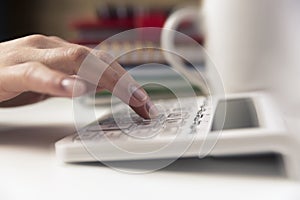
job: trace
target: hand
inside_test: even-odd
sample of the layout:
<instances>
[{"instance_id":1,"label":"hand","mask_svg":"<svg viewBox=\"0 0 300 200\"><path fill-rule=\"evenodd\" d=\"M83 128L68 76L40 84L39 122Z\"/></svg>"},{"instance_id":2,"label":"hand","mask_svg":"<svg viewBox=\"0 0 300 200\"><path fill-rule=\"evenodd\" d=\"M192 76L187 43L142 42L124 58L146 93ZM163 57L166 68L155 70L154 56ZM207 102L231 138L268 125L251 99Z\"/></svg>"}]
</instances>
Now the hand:
<instances>
[{"instance_id":1,"label":"hand","mask_svg":"<svg viewBox=\"0 0 300 200\"><path fill-rule=\"evenodd\" d=\"M83 46L69 43L57 37L49 37L41 35L33 35L2 43L0 43L0 106L15 106L33 103L40 101L52 96L66 97L79 96L88 92L90 83L89 78L94 74L94 70L99 70L102 75L99 79L97 89L99 91L106 89L110 91L124 102L128 104L141 116L145 118L150 118L150 115L156 115L157 111L147 94L119 64L108 54L102 51L96 51ZM86 75L79 77L77 76L80 66L87 56L92 57L92 61L89 65Z\"/></svg>"}]
</instances>

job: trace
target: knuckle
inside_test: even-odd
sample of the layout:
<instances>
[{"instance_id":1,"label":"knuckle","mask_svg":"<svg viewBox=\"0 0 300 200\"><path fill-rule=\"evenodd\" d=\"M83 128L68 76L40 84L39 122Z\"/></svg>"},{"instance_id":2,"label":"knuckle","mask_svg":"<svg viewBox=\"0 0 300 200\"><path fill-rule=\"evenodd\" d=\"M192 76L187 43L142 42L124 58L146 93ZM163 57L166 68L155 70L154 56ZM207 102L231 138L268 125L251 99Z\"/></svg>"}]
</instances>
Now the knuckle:
<instances>
[{"instance_id":1,"label":"knuckle","mask_svg":"<svg viewBox=\"0 0 300 200\"><path fill-rule=\"evenodd\" d=\"M36 71L40 68L44 66L41 63L37 62L27 62L23 68L22 74L24 82L26 82L23 84L27 84L26 83L31 81L31 80L35 75Z\"/></svg>"},{"instance_id":2,"label":"knuckle","mask_svg":"<svg viewBox=\"0 0 300 200\"><path fill-rule=\"evenodd\" d=\"M40 43L45 40L47 39L47 37L43 35L39 34L36 34L32 35L25 37L26 42L30 44L36 44Z\"/></svg>"},{"instance_id":3,"label":"knuckle","mask_svg":"<svg viewBox=\"0 0 300 200\"><path fill-rule=\"evenodd\" d=\"M88 56L89 52L87 48L79 46L80 47L76 47L68 48L65 52L65 56L72 61L78 63L76 62L81 62Z\"/></svg>"},{"instance_id":4,"label":"knuckle","mask_svg":"<svg viewBox=\"0 0 300 200\"><path fill-rule=\"evenodd\" d=\"M49 36L50 39L57 40L64 40L62 38L55 36Z\"/></svg>"},{"instance_id":5,"label":"knuckle","mask_svg":"<svg viewBox=\"0 0 300 200\"><path fill-rule=\"evenodd\" d=\"M48 36L49 39L56 42L63 43L70 43L68 42L62 38L57 36Z\"/></svg>"}]
</instances>

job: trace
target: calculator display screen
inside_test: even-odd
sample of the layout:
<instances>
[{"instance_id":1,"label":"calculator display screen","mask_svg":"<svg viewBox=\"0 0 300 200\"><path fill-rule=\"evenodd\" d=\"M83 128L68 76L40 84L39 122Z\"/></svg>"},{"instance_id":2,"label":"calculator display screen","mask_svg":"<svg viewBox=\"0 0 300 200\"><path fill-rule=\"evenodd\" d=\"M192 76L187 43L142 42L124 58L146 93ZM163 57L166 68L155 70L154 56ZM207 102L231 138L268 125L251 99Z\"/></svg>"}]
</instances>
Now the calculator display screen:
<instances>
[{"instance_id":1,"label":"calculator display screen","mask_svg":"<svg viewBox=\"0 0 300 200\"><path fill-rule=\"evenodd\" d=\"M234 129L251 128L259 127L259 123L255 106L254 105L253 100L249 98L242 98L238 99L222 100L218 103L214 117L212 126L211 131ZM224 119L224 110L225 112L225 122Z\"/></svg>"}]
</instances>

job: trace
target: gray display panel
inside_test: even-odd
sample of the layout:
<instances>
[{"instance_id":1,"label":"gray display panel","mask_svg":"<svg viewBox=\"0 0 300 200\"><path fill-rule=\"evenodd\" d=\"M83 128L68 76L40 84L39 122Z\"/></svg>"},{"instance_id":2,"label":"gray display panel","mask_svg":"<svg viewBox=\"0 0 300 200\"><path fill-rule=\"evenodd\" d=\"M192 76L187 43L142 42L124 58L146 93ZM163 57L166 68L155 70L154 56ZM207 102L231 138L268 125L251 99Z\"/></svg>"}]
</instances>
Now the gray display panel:
<instances>
[{"instance_id":1,"label":"gray display panel","mask_svg":"<svg viewBox=\"0 0 300 200\"><path fill-rule=\"evenodd\" d=\"M218 103L214 117L213 122L211 129L211 131L226 130L231 129L254 128L259 127L259 121L257 115L256 109L254 105L253 100L249 98L242 98L238 99L222 100ZM224 119L224 110L225 112L225 122Z\"/></svg>"}]
</instances>

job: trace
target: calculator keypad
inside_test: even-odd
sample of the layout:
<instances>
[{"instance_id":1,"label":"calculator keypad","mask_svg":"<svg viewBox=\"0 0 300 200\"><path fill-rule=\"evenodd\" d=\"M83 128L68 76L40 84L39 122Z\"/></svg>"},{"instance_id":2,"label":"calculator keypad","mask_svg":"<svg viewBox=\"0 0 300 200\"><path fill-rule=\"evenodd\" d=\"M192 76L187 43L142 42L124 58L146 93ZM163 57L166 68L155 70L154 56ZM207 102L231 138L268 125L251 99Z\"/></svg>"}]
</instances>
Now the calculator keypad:
<instances>
[{"instance_id":1,"label":"calculator keypad","mask_svg":"<svg viewBox=\"0 0 300 200\"><path fill-rule=\"evenodd\" d=\"M106 137L107 139L116 140L120 139L124 140L133 139L146 139L158 137L161 138L165 137L167 138L171 136L173 137L180 133L180 128L185 124L188 119L190 120L195 119L191 127L191 130L195 129L198 126L204 121L204 118L209 117L209 113L206 109L207 105L204 101L199 108L195 118L191 118L189 113L190 113L192 109L188 104L181 108L175 103L171 104L166 101L162 104L166 107L164 114L160 114L157 118L148 120L143 119L134 113L130 113L128 117L118 118L109 117L101 120L96 125L95 123L84 128L79 133L80 137L78 135L73 138L74 142L78 142L80 140L97 141L97 142L101 141L101 138ZM120 113L116 113L115 116L128 116L124 112L120 111Z\"/></svg>"}]
</instances>

